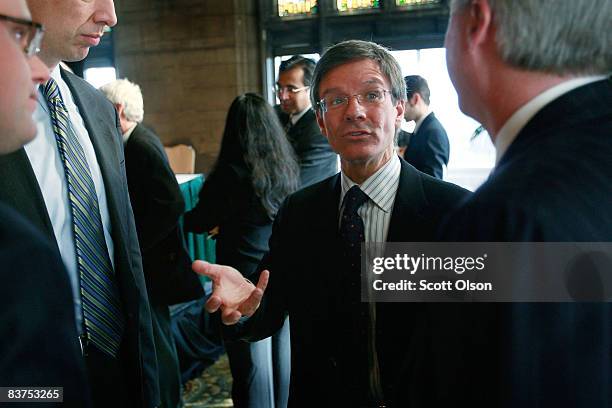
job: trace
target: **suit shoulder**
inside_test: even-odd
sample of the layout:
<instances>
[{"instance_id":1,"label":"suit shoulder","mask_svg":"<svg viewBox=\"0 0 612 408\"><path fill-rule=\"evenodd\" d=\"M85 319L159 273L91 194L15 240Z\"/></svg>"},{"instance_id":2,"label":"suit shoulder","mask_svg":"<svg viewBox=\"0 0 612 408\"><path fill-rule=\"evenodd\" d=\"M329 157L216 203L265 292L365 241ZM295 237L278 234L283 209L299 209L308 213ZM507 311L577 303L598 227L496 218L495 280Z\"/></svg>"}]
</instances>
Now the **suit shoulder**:
<instances>
[{"instance_id":1,"label":"suit shoulder","mask_svg":"<svg viewBox=\"0 0 612 408\"><path fill-rule=\"evenodd\" d=\"M5 205L0 203L0 234L2 262L16 268L20 265L34 265L33 259L36 259L36 263L46 265L50 268L52 266L60 267L60 263L50 241L37 230L20 214L11 208Z\"/></svg>"},{"instance_id":2,"label":"suit shoulder","mask_svg":"<svg viewBox=\"0 0 612 408\"><path fill-rule=\"evenodd\" d=\"M128 141L127 145L135 144L143 148L150 149L154 149L157 151L163 151L163 145L161 141L157 135L151 130L141 124L138 124L131 135Z\"/></svg>"},{"instance_id":3,"label":"suit shoulder","mask_svg":"<svg viewBox=\"0 0 612 408\"><path fill-rule=\"evenodd\" d=\"M297 205L301 203L312 203L312 200L316 200L318 196L319 197L334 190L336 185L339 181L339 173L338 173L323 180L303 188L291 194L288 198L290 198L293 205Z\"/></svg>"},{"instance_id":4,"label":"suit shoulder","mask_svg":"<svg viewBox=\"0 0 612 408\"><path fill-rule=\"evenodd\" d=\"M455 204L465 199L472 194L469 190L452 183L435 178L425 173L419 172L423 187L424 190L429 202L435 205L439 203L443 204L449 202Z\"/></svg>"},{"instance_id":5,"label":"suit shoulder","mask_svg":"<svg viewBox=\"0 0 612 408\"><path fill-rule=\"evenodd\" d=\"M84 79L66 70L62 70L62 75L65 81L75 89L81 96L89 101L94 100L99 104L98 107L103 107L116 114L116 110L113 104L106 98L104 94L94 87Z\"/></svg>"}]
</instances>

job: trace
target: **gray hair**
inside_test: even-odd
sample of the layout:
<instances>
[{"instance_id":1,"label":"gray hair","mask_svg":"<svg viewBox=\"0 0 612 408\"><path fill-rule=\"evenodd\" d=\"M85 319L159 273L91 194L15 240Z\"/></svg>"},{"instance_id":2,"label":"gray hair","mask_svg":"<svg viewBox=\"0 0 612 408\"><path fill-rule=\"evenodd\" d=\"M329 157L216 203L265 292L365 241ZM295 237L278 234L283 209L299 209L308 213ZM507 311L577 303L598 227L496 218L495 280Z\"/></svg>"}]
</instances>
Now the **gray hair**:
<instances>
[{"instance_id":1,"label":"gray hair","mask_svg":"<svg viewBox=\"0 0 612 408\"><path fill-rule=\"evenodd\" d=\"M334 68L341 65L358 60L369 59L377 62L382 72L390 82L392 99L394 103L399 100L406 101L406 91L404 82L399 64L386 48L376 43L358 40L347 40L339 43L327 49L317 64L313 76L312 85L310 89L310 96L312 104L316 109L320 108L318 103L320 99L319 88L320 83L325 75Z\"/></svg>"},{"instance_id":2,"label":"gray hair","mask_svg":"<svg viewBox=\"0 0 612 408\"><path fill-rule=\"evenodd\" d=\"M572 74L576 75L599 74L608 74L612 68L612 2L604 0L487 0L492 10L494 23L497 30L496 39L501 57L506 63L526 70L546 72L561 75ZM469 7L471 0L453 0L451 4L451 12L456 12Z\"/></svg>"},{"instance_id":3,"label":"gray hair","mask_svg":"<svg viewBox=\"0 0 612 408\"><path fill-rule=\"evenodd\" d=\"M142 93L140 87L126 79L120 79L104 85L98 89L114 104L121 104L124 108L124 114L127 120L138 123L142 122L144 114L143 99Z\"/></svg>"}]
</instances>

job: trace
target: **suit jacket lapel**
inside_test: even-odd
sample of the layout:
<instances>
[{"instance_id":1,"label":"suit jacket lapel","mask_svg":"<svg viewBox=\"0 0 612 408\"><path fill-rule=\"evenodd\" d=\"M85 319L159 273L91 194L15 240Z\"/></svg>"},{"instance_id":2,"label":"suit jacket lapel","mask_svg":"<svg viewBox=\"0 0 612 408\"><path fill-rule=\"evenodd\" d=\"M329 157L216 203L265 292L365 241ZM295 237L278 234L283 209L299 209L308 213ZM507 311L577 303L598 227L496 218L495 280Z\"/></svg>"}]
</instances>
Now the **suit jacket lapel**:
<instances>
[{"instance_id":1,"label":"suit jacket lapel","mask_svg":"<svg viewBox=\"0 0 612 408\"><path fill-rule=\"evenodd\" d=\"M76 105L79 107L79 112L83 120L93 146L103 179L106 192L107 204L112 227L112 235L116 252L128 253L123 237L129 236L123 220L127 219L127 214L122 210L126 208L121 191L127 187L116 184L125 180L120 173L124 165L124 158L121 146L120 134L116 127L116 123L109 123L108 115L101 116L102 108L96 98L90 98L87 94L93 91L62 70L62 76L70 89ZM116 258L120 253L115 253Z\"/></svg>"},{"instance_id":2,"label":"suit jacket lapel","mask_svg":"<svg viewBox=\"0 0 612 408\"><path fill-rule=\"evenodd\" d=\"M314 111L310 107L299 120L293 125L291 127L289 131L290 138L294 139L301 135L305 126L313 120L310 116L314 115Z\"/></svg>"},{"instance_id":3,"label":"suit jacket lapel","mask_svg":"<svg viewBox=\"0 0 612 408\"><path fill-rule=\"evenodd\" d=\"M427 204L419 173L401 158L401 170L398 188L393 208L387 239L388 242L406 242L418 239L423 209Z\"/></svg>"}]
</instances>

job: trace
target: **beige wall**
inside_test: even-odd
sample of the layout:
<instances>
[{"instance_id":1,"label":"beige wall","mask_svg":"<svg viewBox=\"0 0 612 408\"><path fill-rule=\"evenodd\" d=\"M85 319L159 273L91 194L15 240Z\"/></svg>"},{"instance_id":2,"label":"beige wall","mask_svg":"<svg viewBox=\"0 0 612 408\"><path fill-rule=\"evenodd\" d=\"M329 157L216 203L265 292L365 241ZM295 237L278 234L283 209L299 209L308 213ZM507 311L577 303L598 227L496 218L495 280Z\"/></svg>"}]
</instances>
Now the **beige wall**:
<instances>
[{"instance_id":1,"label":"beige wall","mask_svg":"<svg viewBox=\"0 0 612 408\"><path fill-rule=\"evenodd\" d=\"M116 62L119 77L126 77L142 86L145 104L145 123L153 126L165 145L184 143L193 145L197 152L196 171L207 172L214 161L218 152L227 109L237 95L248 91L261 93L261 67L259 61L259 45L256 15L256 0L115 0L119 22L114 30Z\"/></svg>"}]
</instances>

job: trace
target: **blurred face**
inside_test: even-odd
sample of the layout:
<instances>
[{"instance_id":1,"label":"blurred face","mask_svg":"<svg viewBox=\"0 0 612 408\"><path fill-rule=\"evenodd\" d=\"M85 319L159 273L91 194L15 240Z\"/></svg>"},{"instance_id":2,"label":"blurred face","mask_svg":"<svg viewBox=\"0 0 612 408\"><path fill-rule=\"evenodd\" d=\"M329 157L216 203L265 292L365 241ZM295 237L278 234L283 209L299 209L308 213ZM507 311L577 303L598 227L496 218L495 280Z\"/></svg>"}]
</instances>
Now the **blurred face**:
<instances>
[{"instance_id":1,"label":"blurred face","mask_svg":"<svg viewBox=\"0 0 612 408\"><path fill-rule=\"evenodd\" d=\"M32 116L37 104L36 83L47 82L49 75L48 70L37 57L26 58L20 39L24 28L18 24L7 21L0 21L0 154L5 154L16 150L33 139L36 133L36 129ZM0 1L0 14L11 17L30 20L30 15L24 0Z\"/></svg>"},{"instance_id":2,"label":"blurred face","mask_svg":"<svg viewBox=\"0 0 612 408\"><path fill-rule=\"evenodd\" d=\"M45 27L46 31L41 49L40 58L50 67L55 67L60 60L71 61L80 61L87 56L90 48L99 44L105 26L114 26L117 21L115 13L113 0L28 0L28 4L33 15L33 19L42 23Z\"/></svg>"},{"instance_id":3,"label":"blurred face","mask_svg":"<svg viewBox=\"0 0 612 408\"><path fill-rule=\"evenodd\" d=\"M309 88L306 88L304 84L304 73L302 67L295 67L279 74L279 77L277 83L277 88L279 91L277 94L281 103L281 109L288 114L295 114L300 112L311 106L309 95Z\"/></svg>"},{"instance_id":4,"label":"blurred face","mask_svg":"<svg viewBox=\"0 0 612 408\"><path fill-rule=\"evenodd\" d=\"M340 155L343 169L352 166L366 166L374 172L389 160L394 151L393 141L396 130L400 125L404 110L404 101L393 102L390 92L391 88L389 80L381 71L377 62L367 59L362 59L349 62L334 68L324 75L318 89L320 97L324 99L339 100L349 96L347 103L326 111L317 110L317 119L322 132L327 138L332 148ZM365 96L383 91L384 99L376 103L368 103L362 98L360 102L353 95L359 94Z\"/></svg>"},{"instance_id":5,"label":"blurred face","mask_svg":"<svg viewBox=\"0 0 612 408\"><path fill-rule=\"evenodd\" d=\"M413 94L413 97L407 100L405 104L405 108L404 117L407 122L414 121L417 119L418 115L418 110L416 104L416 94Z\"/></svg>"}]
</instances>

